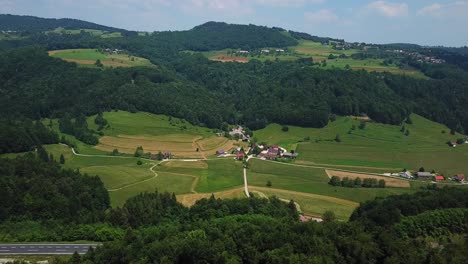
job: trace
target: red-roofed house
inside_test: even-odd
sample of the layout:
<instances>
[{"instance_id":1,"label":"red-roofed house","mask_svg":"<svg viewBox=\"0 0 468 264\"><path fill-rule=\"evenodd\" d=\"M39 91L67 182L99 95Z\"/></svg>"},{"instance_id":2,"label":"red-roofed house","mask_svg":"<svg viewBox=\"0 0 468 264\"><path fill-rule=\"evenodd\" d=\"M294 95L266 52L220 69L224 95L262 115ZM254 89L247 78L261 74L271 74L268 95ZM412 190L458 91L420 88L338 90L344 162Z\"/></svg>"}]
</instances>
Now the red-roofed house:
<instances>
[{"instance_id":1,"label":"red-roofed house","mask_svg":"<svg viewBox=\"0 0 468 264\"><path fill-rule=\"evenodd\" d=\"M453 179L459 182L464 182L465 178L464 174L457 174L459 175L455 175Z\"/></svg>"},{"instance_id":2,"label":"red-roofed house","mask_svg":"<svg viewBox=\"0 0 468 264\"><path fill-rule=\"evenodd\" d=\"M440 181L442 181L446 179L442 176L435 176L435 180L439 182Z\"/></svg>"},{"instance_id":3,"label":"red-roofed house","mask_svg":"<svg viewBox=\"0 0 468 264\"><path fill-rule=\"evenodd\" d=\"M243 153L238 153L236 157L237 160L243 160L245 156L245 154Z\"/></svg>"}]
</instances>

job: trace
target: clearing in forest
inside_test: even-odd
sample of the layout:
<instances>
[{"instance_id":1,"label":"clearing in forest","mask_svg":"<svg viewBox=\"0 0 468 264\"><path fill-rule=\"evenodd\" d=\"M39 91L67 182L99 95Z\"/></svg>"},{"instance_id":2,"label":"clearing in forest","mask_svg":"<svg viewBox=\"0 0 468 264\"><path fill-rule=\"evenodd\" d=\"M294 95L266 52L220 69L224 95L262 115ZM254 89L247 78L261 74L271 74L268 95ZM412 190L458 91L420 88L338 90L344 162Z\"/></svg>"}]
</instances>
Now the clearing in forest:
<instances>
[{"instance_id":1,"label":"clearing in forest","mask_svg":"<svg viewBox=\"0 0 468 264\"><path fill-rule=\"evenodd\" d=\"M68 49L64 50L57 50L49 51L49 55L53 57L59 58L66 61L76 63L82 66L91 67L97 67L95 64L98 59L104 67L124 67L147 66L154 66L150 61L144 58L133 56L128 54L120 53L106 52L102 52L96 49Z\"/></svg>"}]
</instances>

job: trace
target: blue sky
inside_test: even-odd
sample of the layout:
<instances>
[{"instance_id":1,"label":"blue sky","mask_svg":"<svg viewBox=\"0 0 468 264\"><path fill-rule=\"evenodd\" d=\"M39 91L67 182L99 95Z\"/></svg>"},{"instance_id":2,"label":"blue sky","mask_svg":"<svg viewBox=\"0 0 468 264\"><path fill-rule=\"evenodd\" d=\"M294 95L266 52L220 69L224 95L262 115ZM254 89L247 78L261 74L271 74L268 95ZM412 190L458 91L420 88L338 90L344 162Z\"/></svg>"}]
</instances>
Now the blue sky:
<instances>
[{"instance_id":1,"label":"blue sky","mask_svg":"<svg viewBox=\"0 0 468 264\"><path fill-rule=\"evenodd\" d=\"M321 36L343 38L348 41L362 41L370 43L392 43L401 42L428 45L463 46L468 45L468 0L322 0L0 0L0 13L6 13L58 18L67 17L81 19L101 24L127 29L144 31L189 29L206 21L222 21L234 23L276 26Z\"/></svg>"}]
</instances>

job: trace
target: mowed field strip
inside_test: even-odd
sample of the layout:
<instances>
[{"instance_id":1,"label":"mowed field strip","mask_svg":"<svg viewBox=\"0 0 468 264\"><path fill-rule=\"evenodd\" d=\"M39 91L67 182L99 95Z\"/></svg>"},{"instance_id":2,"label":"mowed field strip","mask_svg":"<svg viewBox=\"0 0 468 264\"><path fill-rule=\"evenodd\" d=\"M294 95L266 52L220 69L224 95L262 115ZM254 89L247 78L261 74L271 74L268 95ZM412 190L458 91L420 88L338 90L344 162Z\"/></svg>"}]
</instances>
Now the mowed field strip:
<instances>
[{"instance_id":1,"label":"mowed field strip","mask_svg":"<svg viewBox=\"0 0 468 264\"><path fill-rule=\"evenodd\" d=\"M350 172L331 170L326 169L326 172L329 177L336 176L341 178L342 179L346 177L353 179L359 178L362 179L370 178L380 180L384 180L386 183L386 187L391 187L410 188L410 182L407 180L390 177L383 176L379 176L372 174L366 174Z\"/></svg>"},{"instance_id":2,"label":"mowed field strip","mask_svg":"<svg viewBox=\"0 0 468 264\"><path fill-rule=\"evenodd\" d=\"M150 61L144 58L134 56L125 54L118 54L103 52L101 52L95 49L66 49L64 50L57 50L49 51L49 56L55 57L69 62L73 62L83 66L94 67L97 60L100 60L104 67L124 67L147 66L154 66Z\"/></svg>"}]
</instances>

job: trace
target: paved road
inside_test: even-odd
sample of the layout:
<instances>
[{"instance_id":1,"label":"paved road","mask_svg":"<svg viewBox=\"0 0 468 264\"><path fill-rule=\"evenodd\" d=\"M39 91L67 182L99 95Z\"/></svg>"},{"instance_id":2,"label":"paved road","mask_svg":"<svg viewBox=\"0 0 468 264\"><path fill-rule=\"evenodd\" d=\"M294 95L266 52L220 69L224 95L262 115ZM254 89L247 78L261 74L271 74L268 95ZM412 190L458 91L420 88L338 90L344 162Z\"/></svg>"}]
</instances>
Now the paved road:
<instances>
[{"instance_id":1,"label":"paved road","mask_svg":"<svg viewBox=\"0 0 468 264\"><path fill-rule=\"evenodd\" d=\"M72 254L76 251L80 254L85 254L88 250L91 247L95 248L99 244L0 244L0 255L68 255Z\"/></svg>"}]
</instances>

